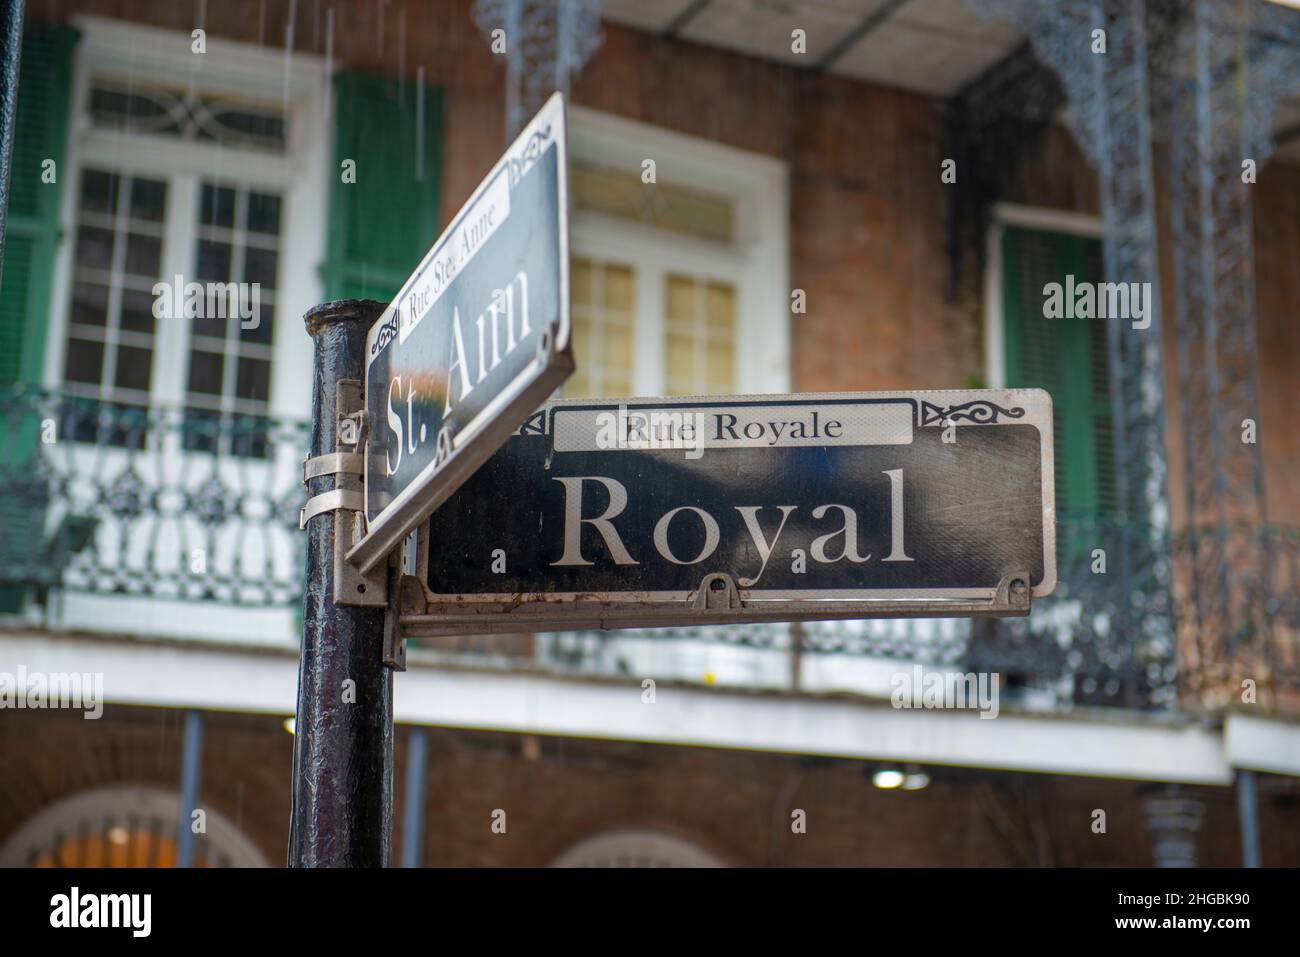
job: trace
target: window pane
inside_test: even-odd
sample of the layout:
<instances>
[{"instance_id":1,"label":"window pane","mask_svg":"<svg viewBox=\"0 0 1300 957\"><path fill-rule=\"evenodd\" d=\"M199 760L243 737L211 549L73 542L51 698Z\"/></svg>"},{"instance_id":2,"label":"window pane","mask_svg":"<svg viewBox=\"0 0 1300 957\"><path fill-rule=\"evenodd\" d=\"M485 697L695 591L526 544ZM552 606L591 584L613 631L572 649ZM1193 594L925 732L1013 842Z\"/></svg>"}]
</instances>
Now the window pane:
<instances>
[{"instance_id":1,"label":"window pane","mask_svg":"<svg viewBox=\"0 0 1300 957\"><path fill-rule=\"evenodd\" d=\"M689 323L694 321L696 312L695 285L693 280L686 277L670 275L667 279L667 306L666 319Z\"/></svg>"},{"instance_id":2,"label":"window pane","mask_svg":"<svg viewBox=\"0 0 1300 957\"><path fill-rule=\"evenodd\" d=\"M106 286L87 283L75 283L73 290L71 321L74 324L91 325L101 327L105 325L109 291Z\"/></svg>"},{"instance_id":3,"label":"window pane","mask_svg":"<svg viewBox=\"0 0 1300 957\"><path fill-rule=\"evenodd\" d=\"M625 384L621 388L625 390L630 387L629 375L624 374L632 369L632 329L625 323L608 323L603 331L605 340L603 354L601 358L609 378ZM611 390L614 386L612 380L610 386Z\"/></svg>"},{"instance_id":4,"label":"window pane","mask_svg":"<svg viewBox=\"0 0 1300 957\"><path fill-rule=\"evenodd\" d=\"M622 396L632 393L633 349L633 321L635 305L635 273L629 265L611 263L599 263L578 257L571 262L571 290L574 348L578 369L564 386L564 395L572 397Z\"/></svg>"},{"instance_id":5,"label":"window pane","mask_svg":"<svg viewBox=\"0 0 1300 957\"><path fill-rule=\"evenodd\" d=\"M104 343L72 338L68 342L65 370L65 380L72 382L99 385L103 371Z\"/></svg>"},{"instance_id":6,"label":"window pane","mask_svg":"<svg viewBox=\"0 0 1300 957\"><path fill-rule=\"evenodd\" d=\"M78 231L76 254L76 265L90 268L106 270L111 269L114 237L112 230L95 227L82 226Z\"/></svg>"},{"instance_id":7,"label":"window pane","mask_svg":"<svg viewBox=\"0 0 1300 957\"><path fill-rule=\"evenodd\" d=\"M147 392L149 388L152 354L152 350L128 346L119 346L117 352L117 366L114 384L120 388L137 390Z\"/></svg>"},{"instance_id":8,"label":"window pane","mask_svg":"<svg viewBox=\"0 0 1300 957\"><path fill-rule=\"evenodd\" d=\"M607 265L603 271L604 305L606 310L629 315L634 307L634 298L632 270L627 266Z\"/></svg>"},{"instance_id":9,"label":"window pane","mask_svg":"<svg viewBox=\"0 0 1300 957\"><path fill-rule=\"evenodd\" d=\"M710 336L730 341L734 334L735 322L734 289L728 285L714 282L708 284L707 299L708 332Z\"/></svg>"},{"instance_id":10,"label":"window pane","mask_svg":"<svg viewBox=\"0 0 1300 957\"><path fill-rule=\"evenodd\" d=\"M225 282L230 279L231 247L228 243L200 240L198 244L198 260L196 266L196 276L201 281L211 280Z\"/></svg>"},{"instance_id":11,"label":"window pane","mask_svg":"<svg viewBox=\"0 0 1300 957\"><path fill-rule=\"evenodd\" d=\"M230 227L234 224L235 193L233 189L205 184L202 188L200 211L200 222L205 225Z\"/></svg>"},{"instance_id":12,"label":"window pane","mask_svg":"<svg viewBox=\"0 0 1300 957\"><path fill-rule=\"evenodd\" d=\"M191 351L189 392L210 395L221 395L223 356L203 351Z\"/></svg>"},{"instance_id":13,"label":"window pane","mask_svg":"<svg viewBox=\"0 0 1300 957\"><path fill-rule=\"evenodd\" d=\"M162 222L165 211L166 183L159 181L137 178L132 181L130 197L130 216L135 219L153 222Z\"/></svg>"},{"instance_id":14,"label":"window pane","mask_svg":"<svg viewBox=\"0 0 1300 957\"><path fill-rule=\"evenodd\" d=\"M716 394L733 392L735 388L734 363L734 353L731 347L725 343L711 342L707 348L707 391Z\"/></svg>"},{"instance_id":15,"label":"window pane","mask_svg":"<svg viewBox=\"0 0 1300 957\"><path fill-rule=\"evenodd\" d=\"M570 187L576 207L627 220L637 221L665 230L711 241L729 243L734 240L734 199L662 180L654 184L643 184L639 170L614 168L573 158L570 165Z\"/></svg>"},{"instance_id":16,"label":"window pane","mask_svg":"<svg viewBox=\"0 0 1300 957\"><path fill-rule=\"evenodd\" d=\"M668 331L666 345L667 349L666 362L669 395L688 395L700 391L694 387L695 378L694 359L694 341L688 336Z\"/></svg>"},{"instance_id":17,"label":"window pane","mask_svg":"<svg viewBox=\"0 0 1300 957\"><path fill-rule=\"evenodd\" d=\"M98 213L110 214L115 211L117 191L119 187L119 176L89 169L83 174L81 206L83 210Z\"/></svg>"},{"instance_id":18,"label":"window pane","mask_svg":"<svg viewBox=\"0 0 1300 957\"><path fill-rule=\"evenodd\" d=\"M104 397L109 400L97 406L98 425L92 429L87 425L75 434L80 440L139 446L143 441L142 394L149 391L153 365L154 299L151 289L160 272L163 254L160 222L165 215L166 182L88 170L83 173L76 247L76 266L84 274L93 269L110 275L110 281L73 283L64 376L69 383L109 386ZM132 421L125 423L113 417L120 410L127 411Z\"/></svg>"},{"instance_id":19,"label":"window pane","mask_svg":"<svg viewBox=\"0 0 1300 957\"><path fill-rule=\"evenodd\" d=\"M571 271L570 276L572 305L575 312L581 307L590 307L592 300L592 274L593 268L590 260L574 257L571 262Z\"/></svg>"},{"instance_id":20,"label":"window pane","mask_svg":"<svg viewBox=\"0 0 1300 957\"><path fill-rule=\"evenodd\" d=\"M737 319L734 286L716 281L705 281L682 275L668 275L665 282L666 312L665 320L667 389L671 395L732 393L735 388L735 355L734 336Z\"/></svg>"},{"instance_id":21,"label":"window pane","mask_svg":"<svg viewBox=\"0 0 1300 957\"><path fill-rule=\"evenodd\" d=\"M267 360L241 358L238 364L237 387L237 398L265 402L269 400L270 364Z\"/></svg>"},{"instance_id":22,"label":"window pane","mask_svg":"<svg viewBox=\"0 0 1300 957\"><path fill-rule=\"evenodd\" d=\"M256 309L249 309L252 315L249 320L242 320L239 324L241 340L245 342L269 345L271 341L275 310L273 306L259 299Z\"/></svg>"},{"instance_id":23,"label":"window pane","mask_svg":"<svg viewBox=\"0 0 1300 957\"><path fill-rule=\"evenodd\" d=\"M278 254L275 250L262 249L250 247L246 250L245 259L245 281L252 283L259 283L264 289L273 290L276 285L276 276L278 260Z\"/></svg>"},{"instance_id":24,"label":"window pane","mask_svg":"<svg viewBox=\"0 0 1300 957\"><path fill-rule=\"evenodd\" d=\"M162 238L132 233L128 236L126 254L126 272L140 277L157 278L161 258Z\"/></svg>"},{"instance_id":25,"label":"window pane","mask_svg":"<svg viewBox=\"0 0 1300 957\"><path fill-rule=\"evenodd\" d=\"M201 186L200 233L195 254L198 280L232 284L230 299L224 303L227 319L216 318L211 314L193 323L189 404L198 409L221 410L222 434L214 440L220 449L238 455L263 455L266 449L264 429L258 424L257 435L240 438L229 430L231 411L247 415L248 422L259 423L258 414L268 403L272 370L268 348L272 338L279 257L277 245L282 199L275 194L244 191L238 188L206 183Z\"/></svg>"},{"instance_id":26,"label":"window pane","mask_svg":"<svg viewBox=\"0 0 1300 957\"><path fill-rule=\"evenodd\" d=\"M248 201L248 222L247 227L250 232L272 235L278 235L280 230L279 220L280 216L280 198L274 195L258 193L250 193Z\"/></svg>"},{"instance_id":27,"label":"window pane","mask_svg":"<svg viewBox=\"0 0 1300 957\"><path fill-rule=\"evenodd\" d=\"M153 310L154 298L152 294L136 290L124 290L122 296L121 329L125 331L152 334L154 330L154 321ZM168 292L163 296L170 296Z\"/></svg>"}]
</instances>

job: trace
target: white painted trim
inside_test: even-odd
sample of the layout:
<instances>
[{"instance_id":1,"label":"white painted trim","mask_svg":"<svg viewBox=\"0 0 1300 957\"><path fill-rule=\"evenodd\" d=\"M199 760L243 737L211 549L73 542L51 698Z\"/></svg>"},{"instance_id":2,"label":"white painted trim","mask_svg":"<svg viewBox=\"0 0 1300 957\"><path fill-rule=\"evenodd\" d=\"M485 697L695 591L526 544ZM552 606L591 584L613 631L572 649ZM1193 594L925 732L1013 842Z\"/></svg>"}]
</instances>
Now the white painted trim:
<instances>
[{"instance_id":1,"label":"white painted trim","mask_svg":"<svg viewBox=\"0 0 1300 957\"><path fill-rule=\"evenodd\" d=\"M790 359L788 171L780 160L578 106L569 107L570 157L590 160L637 172L645 159L655 159L657 177L733 199L736 211L736 242L729 246L664 233L602 216L578 213L572 221L572 250L610 259L611 240L636 250L634 264L645 269L641 260L650 255L652 271L666 266L699 276L712 267L719 279L733 278L737 291L737 392L787 392L791 382ZM644 344L657 333L656 347L662 352L662 329L637 329L637 392L659 394L663 385L662 372L652 384L639 372L648 357ZM651 317L662 323L661 309ZM638 311L648 303L638 300Z\"/></svg>"},{"instance_id":2,"label":"white painted trim","mask_svg":"<svg viewBox=\"0 0 1300 957\"><path fill-rule=\"evenodd\" d=\"M73 15L70 23L83 34L78 47L94 57L98 66L118 70L121 75L141 79L174 81L179 74L189 74L203 90L277 104L286 93L289 98L308 94L325 78L326 58L295 50L291 54L281 46L262 47L206 35L204 55L192 52L192 35L187 32L95 15ZM268 96L267 78L275 83L276 96Z\"/></svg>"},{"instance_id":3,"label":"white painted trim","mask_svg":"<svg viewBox=\"0 0 1300 957\"><path fill-rule=\"evenodd\" d=\"M1005 225L995 218L990 224L986 244L986 257L984 283L985 312L984 321L984 331L986 380L985 385L990 388L1000 389L1006 387L1005 350L1005 329L1003 319L1003 264L1002 247Z\"/></svg>"},{"instance_id":4,"label":"white painted trim","mask_svg":"<svg viewBox=\"0 0 1300 957\"><path fill-rule=\"evenodd\" d=\"M1005 225L1053 232L1073 234L1101 239L1104 235L1104 224L1099 216L1052 208L1002 202L994 205L993 219Z\"/></svg>"},{"instance_id":5,"label":"white painted trim","mask_svg":"<svg viewBox=\"0 0 1300 957\"><path fill-rule=\"evenodd\" d=\"M983 278L985 367L986 386L990 388L1006 388L1005 349L1005 332L1003 320L1003 237L1008 226L1051 232L1077 235L1101 239L1104 235L1104 224L1098 216L1050 208L1002 202L994 205L985 241L985 273Z\"/></svg>"},{"instance_id":6,"label":"white painted trim","mask_svg":"<svg viewBox=\"0 0 1300 957\"><path fill-rule=\"evenodd\" d=\"M61 239L56 257L42 380L50 389L62 386L77 222L77 198L82 165L91 162L102 168L166 179L168 186L168 219L162 278L169 281L180 261L187 276L192 270L199 179L243 187L276 189L282 194L279 283L276 293L276 326L272 338L271 416L307 418L310 411L311 345L299 320L300 313L321 300L324 286L318 269L325 256L328 183L331 122L327 61L316 56L208 37L205 56L192 54L189 33L94 16L78 16L70 22L83 33L74 53L68 146L62 174ZM142 81L191 82L202 91L287 106L290 132L285 154L278 156L91 128L86 110L93 75L114 74ZM172 404L184 398L181 383L188 369L189 328L167 319L157 331L152 401ZM179 235L180 213L190 215Z\"/></svg>"},{"instance_id":7,"label":"white painted trim","mask_svg":"<svg viewBox=\"0 0 1300 957\"><path fill-rule=\"evenodd\" d=\"M1234 775L1219 730L1199 723L1165 724L1132 713L1041 716L1003 712L989 721L972 712L895 710L882 701L827 696L741 693L660 683L654 706L643 704L640 684L568 679L528 673L437 669L415 662L395 680L395 713L400 723L651 743L1040 772L1106 778L1229 785ZM110 703L283 715L295 711L298 661L293 650L249 652L204 642L151 643L11 631L0 633L0 661L25 664L29 671L103 673L105 699Z\"/></svg>"},{"instance_id":8,"label":"white painted trim","mask_svg":"<svg viewBox=\"0 0 1300 957\"><path fill-rule=\"evenodd\" d=\"M1300 777L1300 724L1293 722L1232 712L1226 717L1224 731L1225 750L1229 761L1234 767Z\"/></svg>"}]
</instances>

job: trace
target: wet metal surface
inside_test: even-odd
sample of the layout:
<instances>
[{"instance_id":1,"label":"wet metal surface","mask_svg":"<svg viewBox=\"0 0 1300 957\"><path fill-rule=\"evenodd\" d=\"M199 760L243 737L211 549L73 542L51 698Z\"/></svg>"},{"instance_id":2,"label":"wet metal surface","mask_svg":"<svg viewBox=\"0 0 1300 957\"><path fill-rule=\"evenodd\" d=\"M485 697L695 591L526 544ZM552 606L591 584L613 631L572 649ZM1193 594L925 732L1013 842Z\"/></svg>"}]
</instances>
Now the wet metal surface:
<instances>
[{"instance_id":1,"label":"wet metal surface","mask_svg":"<svg viewBox=\"0 0 1300 957\"><path fill-rule=\"evenodd\" d=\"M288 862L290 866L387 866L390 857L393 780L392 672L381 663L384 609L336 605L333 595L335 521L330 512L309 519L307 572L294 753L293 797ZM315 343L311 456L356 450L337 441L337 381L362 377L365 334L385 304L364 300L346 300L319 305L304 318ZM339 476L323 475L309 480L310 496L334 489Z\"/></svg>"}]
</instances>

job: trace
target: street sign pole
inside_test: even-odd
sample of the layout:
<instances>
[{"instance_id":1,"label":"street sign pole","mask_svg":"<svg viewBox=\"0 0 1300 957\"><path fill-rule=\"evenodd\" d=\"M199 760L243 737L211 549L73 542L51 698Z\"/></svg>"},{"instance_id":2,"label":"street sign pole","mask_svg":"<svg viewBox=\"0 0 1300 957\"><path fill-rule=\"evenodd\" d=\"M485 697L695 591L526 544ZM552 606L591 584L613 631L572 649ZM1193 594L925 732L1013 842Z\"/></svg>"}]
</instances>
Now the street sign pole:
<instances>
[{"instance_id":1,"label":"street sign pole","mask_svg":"<svg viewBox=\"0 0 1300 957\"><path fill-rule=\"evenodd\" d=\"M359 402L367 331L386 306L369 300L344 300L320 304L305 315L306 327L315 344L311 452L304 469L310 497L300 520L308 535L305 602L294 747L294 772L288 864L299 867L386 867L390 860L393 783L392 673L382 658L385 609L382 604L340 604L339 586L350 573L338 560L338 539L360 510L361 418L350 418L349 393Z\"/></svg>"}]
</instances>

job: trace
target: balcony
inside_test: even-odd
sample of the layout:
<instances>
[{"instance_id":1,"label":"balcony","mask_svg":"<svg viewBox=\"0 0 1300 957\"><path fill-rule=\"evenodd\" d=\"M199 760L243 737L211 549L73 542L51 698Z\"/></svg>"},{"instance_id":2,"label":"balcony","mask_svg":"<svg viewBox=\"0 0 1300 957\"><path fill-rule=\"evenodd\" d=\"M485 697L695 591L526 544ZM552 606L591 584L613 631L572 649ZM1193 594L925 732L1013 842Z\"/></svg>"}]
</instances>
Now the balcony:
<instances>
[{"instance_id":1,"label":"balcony","mask_svg":"<svg viewBox=\"0 0 1300 957\"><path fill-rule=\"evenodd\" d=\"M305 546L297 527L298 509L305 497L298 479L308 434L306 423L99 402L64 394L15 389L0 395L0 478L7 493L0 506L0 609L62 629L165 634L169 637L218 637L230 631L256 641L293 641L300 606ZM207 603L207 614L194 615L194 602Z\"/></svg>"},{"instance_id":2,"label":"balcony","mask_svg":"<svg viewBox=\"0 0 1300 957\"><path fill-rule=\"evenodd\" d=\"M1259 706L1294 713L1300 700L1300 530L1274 527L1211 528L1175 535L1091 516L1058 516L1059 589L1025 620L891 620L426 639L411 649L412 662L624 680L644 679L795 693L887 696L901 662L945 671L998 671L1004 702L1035 711L1109 707L1155 711L1230 706L1242 680L1253 680ZM288 644L297 641L305 544L296 524L305 496L298 478L309 435L307 422L194 416L182 410L132 408L23 389L0 396L0 481L8 492L0 508L0 610L54 630L81 630ZM1192 588L1192 570L1210 554L1244 555L1252 548L1268 556L1264 580L1228 575L1228 605L1205 607ZM1144 581L1124 572L1122 557L1136 543L1163 556Z\"/></svg>"}]
</instances>

